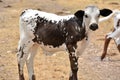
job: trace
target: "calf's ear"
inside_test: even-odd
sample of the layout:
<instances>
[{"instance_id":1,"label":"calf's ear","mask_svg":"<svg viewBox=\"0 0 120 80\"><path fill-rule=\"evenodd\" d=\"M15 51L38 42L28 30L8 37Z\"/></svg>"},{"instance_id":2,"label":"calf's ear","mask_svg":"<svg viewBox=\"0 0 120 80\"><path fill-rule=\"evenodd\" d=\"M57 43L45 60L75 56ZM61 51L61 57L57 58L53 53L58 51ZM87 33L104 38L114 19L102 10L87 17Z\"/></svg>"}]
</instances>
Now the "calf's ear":
<instances>
[{"instance_id":1,"label":"calf's ear","mask_svg":"<svg viewBox=\"0 0 120 80\"><path fill-rule=\"evenodd\" d=\"M74 15L78 18L82 18L84 15L84 11L82 10L78 10Z\"/></svg>"},{"instance_id":2,"label":"calf's ear","mask_svg":"<svg viewBox=\"0 0 120 80\"><path fill-rule=\"evenodd\" d=\"M105 17L111 14L112 12L112 10L108 9L103 9L101 10L100 11L100 15L104 16Z\"/></svg>"}]
</instances>

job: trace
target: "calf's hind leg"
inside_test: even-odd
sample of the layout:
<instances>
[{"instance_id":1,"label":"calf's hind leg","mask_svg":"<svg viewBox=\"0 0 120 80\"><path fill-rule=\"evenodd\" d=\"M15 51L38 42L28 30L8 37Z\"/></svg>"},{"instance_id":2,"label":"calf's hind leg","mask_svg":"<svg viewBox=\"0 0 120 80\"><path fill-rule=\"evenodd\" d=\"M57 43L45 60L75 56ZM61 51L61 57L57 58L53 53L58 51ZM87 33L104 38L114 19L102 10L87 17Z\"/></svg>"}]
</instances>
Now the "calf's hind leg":
<instances>
[{"instance_id":1,"label":"calf's hind leg","mask_svg":"<svg viewBox=\"0 0 120 80\"><path fill-rule=\"evenodd\" d=\"M35 80L35 78L33 66L34 64L33 65L34 58L37 52L38 46L39 45L35 44L31 47L28 58L27 59L27 63L26 63L28 71L29 76L29 80Z\"/></svg>"},{"instance_id":2,"label":"calf's hind leg","mask_svg":"<svg viewBox=\"0 0 120 80\"><path fill-rule=\"evenodd\" d=\"M25 39L20 39L19 43L17 56L18 62L18 66L19 76L19 80L25 80L24 77L23 72L23 68L28 56L30 48L33 46L34 42L32 40L24 38Z\"/></svg>"}]
</instances>

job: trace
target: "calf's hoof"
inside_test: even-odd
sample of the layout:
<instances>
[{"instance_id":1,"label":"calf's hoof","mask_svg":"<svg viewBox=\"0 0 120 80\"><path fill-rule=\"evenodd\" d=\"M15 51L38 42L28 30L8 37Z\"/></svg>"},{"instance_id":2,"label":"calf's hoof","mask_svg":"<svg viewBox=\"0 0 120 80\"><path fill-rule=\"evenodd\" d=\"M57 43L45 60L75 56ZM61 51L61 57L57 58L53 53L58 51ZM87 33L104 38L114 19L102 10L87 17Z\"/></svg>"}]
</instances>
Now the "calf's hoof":
<instances>
[{"instance_id":1,"label":"calf's hoof","mask_svg":"<svg viewBox=\"0 0 120 80\"><path fill-rule=\"evenodd\" d=\"M69 78L69 80L79 80L77 78L73 77L72 73Z\"/></svg>"}]
</instances>

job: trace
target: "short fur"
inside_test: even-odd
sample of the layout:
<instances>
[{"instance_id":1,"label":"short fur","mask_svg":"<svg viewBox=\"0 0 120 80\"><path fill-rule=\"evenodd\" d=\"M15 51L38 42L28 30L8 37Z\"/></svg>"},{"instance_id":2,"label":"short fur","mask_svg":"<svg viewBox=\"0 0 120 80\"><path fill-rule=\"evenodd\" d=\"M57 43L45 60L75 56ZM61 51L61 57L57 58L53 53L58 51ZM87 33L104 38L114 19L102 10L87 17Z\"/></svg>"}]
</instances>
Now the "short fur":
<instances>
[{"instance_id":1,"label":"short fur","mask_svg":"<svg viewBox=\"0 0 120 80\"><path fill-rule=\"evenodd\" d=\"M30 9L23 11L20 17L20 38L19 42L18 51L19 51L17 55L18 60L19 78L20 80L24 80L23 69L25 63L26 63L28 70L29 78L30 80L34 80L36 79L34 74L33 65L33 60L37 50L39 44L41 48L42 48L44 52L48 52L52 53L56 51L60 51L63 50L68 52L69 54L70 64L71 70L71 74L69 78L69 80L78 80L77 76L78 66L78 59L81 53L83 53L83 52L88 44L91 31L94 31L98 29L98 26L99 16L102 15L108 16L110 13L108 14L107 12L107 14L103 12L103 14L100 14L100 10L95 6L89 6L84 9L86 10L78 10L74 15L60 16L55 14L43 12L44 11L39 11ZM104 11L106 11L105 9Z\"/></svg>"}]
</instances>

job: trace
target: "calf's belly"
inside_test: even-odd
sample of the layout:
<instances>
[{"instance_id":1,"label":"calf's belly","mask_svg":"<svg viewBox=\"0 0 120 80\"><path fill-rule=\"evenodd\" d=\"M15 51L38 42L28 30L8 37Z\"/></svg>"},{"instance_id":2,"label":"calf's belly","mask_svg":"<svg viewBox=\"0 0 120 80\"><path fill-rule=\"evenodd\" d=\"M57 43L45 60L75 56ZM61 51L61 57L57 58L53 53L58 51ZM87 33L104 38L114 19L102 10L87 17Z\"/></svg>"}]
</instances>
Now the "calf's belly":
<instances>
[{"instance_id":1,"label":"calf's belly","mask_svg":"<svg viewBox=\"0 0 120 80\"><path fill-rule=\"evenodd\" d=\"M39 46L43 49L44 53L49 55L50 53L50 55L57 52L62 51L66 51L66 47L65 44L62 44L62 45L58 47L54 47L51 45L46 45L42 44Z\"/></svg>"}]
</instances>

